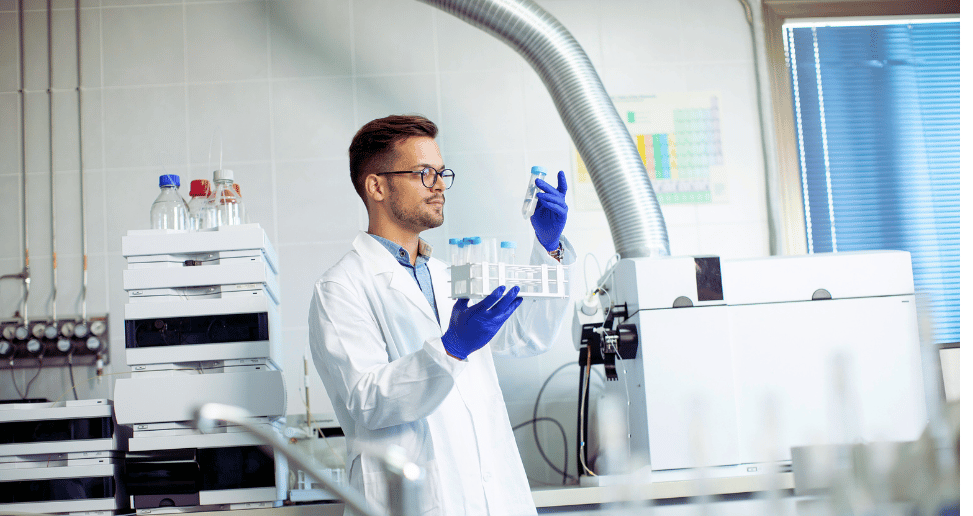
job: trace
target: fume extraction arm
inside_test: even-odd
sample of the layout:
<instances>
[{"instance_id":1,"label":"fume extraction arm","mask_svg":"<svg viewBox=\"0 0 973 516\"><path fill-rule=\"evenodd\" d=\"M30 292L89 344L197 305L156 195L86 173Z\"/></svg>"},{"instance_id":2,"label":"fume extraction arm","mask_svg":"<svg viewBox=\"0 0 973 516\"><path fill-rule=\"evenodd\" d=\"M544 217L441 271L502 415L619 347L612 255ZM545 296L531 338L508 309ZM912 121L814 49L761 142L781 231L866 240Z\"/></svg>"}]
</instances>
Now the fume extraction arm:
<instances>
[{"instance_id":1,"label":"fume extraction arm","mask_svg":"<svg viewBox=\"0 0 973 516\"><path fill-rule=\"evenodd\" d=\"M523 56L538 74L550 93L561 118L589 172L599 200L605 211L616 251L624 258L668 256L670 251L666 225L648 174L634 143L587 55L568 30L551 15L531 0L418 0L453 15L498 38Z\"/></svg>"}]
</instances>

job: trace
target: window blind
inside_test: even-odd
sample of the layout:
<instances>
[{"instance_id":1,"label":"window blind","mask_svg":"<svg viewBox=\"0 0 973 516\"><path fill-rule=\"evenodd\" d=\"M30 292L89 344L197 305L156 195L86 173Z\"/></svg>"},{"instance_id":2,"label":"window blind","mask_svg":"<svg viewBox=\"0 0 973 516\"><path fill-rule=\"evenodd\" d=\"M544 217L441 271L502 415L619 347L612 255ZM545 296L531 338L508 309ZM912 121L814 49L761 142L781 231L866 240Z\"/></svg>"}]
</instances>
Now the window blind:
<instances>
[{"instance_id":1,"label":"window blind","mask_svg":"<svg viewBox=\"0 0 973 516\"><path fill-rule=\"evenodd\" d=\"M793 89L797 142L805 209L805 225L809 252L823 252L892 249L910 251L917 294L922 295L932 316L933 339L940 345L959 343L959 231L960 77L959 20L953 19L927 21L872 21L860 24L785 24L783 34Z\"/></svg>"}]
</instances>

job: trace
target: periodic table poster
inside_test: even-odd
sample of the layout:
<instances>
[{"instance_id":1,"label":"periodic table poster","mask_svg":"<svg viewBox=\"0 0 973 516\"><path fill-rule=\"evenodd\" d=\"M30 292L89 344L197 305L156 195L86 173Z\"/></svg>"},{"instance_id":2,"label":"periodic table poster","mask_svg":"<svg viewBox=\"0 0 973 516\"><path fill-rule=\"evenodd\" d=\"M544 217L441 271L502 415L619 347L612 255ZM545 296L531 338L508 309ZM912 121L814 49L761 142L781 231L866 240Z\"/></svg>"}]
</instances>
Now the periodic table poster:
<instances>
[{"instance_id":1,"label":"periodic table poster","mask_svg":"<svg viewBox=\"0 0 973 516\"><path fill-rule=\"evenodd\" d=\"M672 93L672 94L616 96L612 100L634 141L645 166L660 204L701 204L726 202L725 176L726 172L723 151L719 93ZM590 176L577 150L573 149L575 197L576 208L583 211L601 210Z\"/></svg>"}]
</instances>

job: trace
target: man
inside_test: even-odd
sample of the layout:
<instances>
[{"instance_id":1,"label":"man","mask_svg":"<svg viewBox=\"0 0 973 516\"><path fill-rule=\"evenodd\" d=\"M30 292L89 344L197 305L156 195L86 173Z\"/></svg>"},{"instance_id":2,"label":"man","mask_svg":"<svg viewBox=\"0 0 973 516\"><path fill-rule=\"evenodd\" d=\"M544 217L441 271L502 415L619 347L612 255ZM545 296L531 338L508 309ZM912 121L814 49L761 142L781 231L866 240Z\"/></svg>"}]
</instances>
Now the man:
<instances>
[{"instance_id":1,"label":"man","mask_svg":"<svg viewBox=\"0 0 973 516\"><path fill-rule=\"evenodd\" d=\"M420 514L452 516L537 514L535 509L495 371L493 355L530 356L546 351L569 308L568 299L522 300L517 286L504 293L502 286L479 303L450 299L447 265L431 257L432 248L418 237L422 231L442 225L446 190L452 185L453 173L446 168L435 140L438 128L422 116L391 116L370 122L357 131L349 150L352 181L368 212L370 226L354 240L353 249L315 283L309 314L309 336L313 360L326 388L346 438L348 480L377 508L386 507L387 488L381 459L373 454L395 444L426 472ZM532 263L573 263L575 251L561 235L566 221L566 182L560 172L557 189L539 180L538 205L531 219L536 234L531 257Z\"/></svg>"}]
</instances>

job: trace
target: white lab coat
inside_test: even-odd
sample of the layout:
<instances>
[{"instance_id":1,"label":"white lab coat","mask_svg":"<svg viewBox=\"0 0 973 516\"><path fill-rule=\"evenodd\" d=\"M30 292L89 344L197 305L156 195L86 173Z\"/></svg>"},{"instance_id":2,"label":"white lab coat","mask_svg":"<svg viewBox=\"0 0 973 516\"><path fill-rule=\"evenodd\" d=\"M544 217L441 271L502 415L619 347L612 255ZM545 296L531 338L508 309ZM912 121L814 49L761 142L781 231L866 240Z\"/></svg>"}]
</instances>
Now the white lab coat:
<instances>
[{"instance_id":1,"label":"white lab coat","mask_svg":"<svg viewBox=\"0 0 973 516\"><path fill-rule=\"evenodd\" d=\"M393 444L403 447L409 459L427 471L420 514L451 516L497 515L508 516L537 514L497 378L492 353L508 356L532 356L547 350L569 309L569 299L525 300L490 343L463 361L447 356L440 337L448 327L452 309L446 264L434 258L428 262L441 326L415 280L379 242L362 231L350 251L315 283L309 314L309 334L312 357L346 437L349 484L362 492L374 507L386 506L387 490L381 460L366 453ZM535 239L530 263L556 263ZM565 253L561 263L572 264L576 255L567 240L562 238Z\"/></svg>"}]
</instances>

